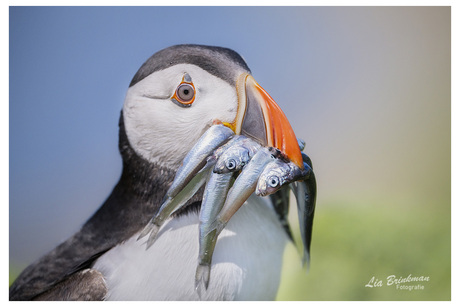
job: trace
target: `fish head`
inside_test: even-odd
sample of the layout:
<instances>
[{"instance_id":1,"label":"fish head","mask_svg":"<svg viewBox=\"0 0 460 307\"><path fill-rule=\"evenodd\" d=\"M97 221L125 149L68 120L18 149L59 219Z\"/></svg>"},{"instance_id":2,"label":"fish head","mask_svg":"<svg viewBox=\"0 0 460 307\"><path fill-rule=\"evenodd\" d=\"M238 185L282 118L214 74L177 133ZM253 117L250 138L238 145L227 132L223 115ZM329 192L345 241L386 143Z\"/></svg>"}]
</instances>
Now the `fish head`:
<instances>
[{"instance_id":1,"label":"fish head","mask_svg":"<svg viewBox=\"0 0 460 307\"><path fill-rule=\"evenodd\" d=\"M288 164L279 159L276 159L268 164L264 169L259 178L256 189L256 195L260 196L264 196L272 194L279 190L286 182L286 180L289 176L291 170Z\"/></svg>"},{"instance_id":2,"label":"fish head","mask_svg":"<svg viewBox=\"0 0 460 307\"><path fill-rule=\"evenodd\" d=\"M239 171L249 162L250 158L249 153L249 149L243 144L236 144L235 146L231 147L223 153L217 161L214 170L215 173L223 174L224 173Z\"/></svg>"}]
</instances>

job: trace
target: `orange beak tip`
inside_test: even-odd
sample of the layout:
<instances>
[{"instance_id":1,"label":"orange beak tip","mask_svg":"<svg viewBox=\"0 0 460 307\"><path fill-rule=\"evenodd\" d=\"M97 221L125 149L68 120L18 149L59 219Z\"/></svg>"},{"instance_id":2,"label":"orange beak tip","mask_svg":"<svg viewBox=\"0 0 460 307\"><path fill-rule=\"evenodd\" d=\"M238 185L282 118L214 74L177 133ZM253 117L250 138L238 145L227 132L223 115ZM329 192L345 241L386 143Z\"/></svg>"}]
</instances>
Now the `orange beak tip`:
<instances>
[{"instance_id":1,"label":"orange beak tip","mask_svg":"<svg viewBox=\"0 0 460 307\"><path fill-rule=\"evenodd\" d=\"M264 146L274 147L281 151L283 156L297 165L300 169L304 169L302 155L294 132L284 113L269 94L259 85L251 75L247 74L243 74L238 78L237 85L237 89L239 101L238 114L235 120L235 133L246 135L258 141Z\"/></svg>"}]
</instances>

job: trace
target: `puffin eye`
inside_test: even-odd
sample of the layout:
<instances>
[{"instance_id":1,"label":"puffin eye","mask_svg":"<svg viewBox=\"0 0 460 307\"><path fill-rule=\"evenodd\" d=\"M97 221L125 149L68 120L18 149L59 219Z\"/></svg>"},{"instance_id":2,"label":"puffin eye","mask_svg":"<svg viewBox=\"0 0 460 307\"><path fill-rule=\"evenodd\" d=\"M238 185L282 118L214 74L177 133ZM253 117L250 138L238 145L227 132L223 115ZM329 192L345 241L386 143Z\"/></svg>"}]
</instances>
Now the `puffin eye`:
<instances>
[{"instance_id":1,"label":"puffin eye","mask_svg":"<svg viewBox=\"0 0 460 307\"><path fill-rule=\"evenodd\" d=\"M278 186L279 182L279 181L278 177L274 176L273 176L269 178L268 183L270 187L274 188Z\"/></svg>"},{"instance_id":2,"label":"puffin eye","mask_svg":"<svg viewBox=\"0 0 460 307\"><path fill-rule=\"evenodd\" d=\"M195 88L193 84L189 75L185 74L180 84L177 88L172 98L173 101L182 106L187 107L191 106L195 98Z\"/></svg>"},{"instance_id":3,"label":"puffin eye","mask_svg":"<svg viewBox=\"0 0 460 307\"><path fill-rule=\"evenodd\" d=\"M191 84L187 83L183 83L177 88L176 93L176 95L180 102L183 103L187 103L185 104L191 103L195 95L194 87Z\"/></svg>"}]
</instances>

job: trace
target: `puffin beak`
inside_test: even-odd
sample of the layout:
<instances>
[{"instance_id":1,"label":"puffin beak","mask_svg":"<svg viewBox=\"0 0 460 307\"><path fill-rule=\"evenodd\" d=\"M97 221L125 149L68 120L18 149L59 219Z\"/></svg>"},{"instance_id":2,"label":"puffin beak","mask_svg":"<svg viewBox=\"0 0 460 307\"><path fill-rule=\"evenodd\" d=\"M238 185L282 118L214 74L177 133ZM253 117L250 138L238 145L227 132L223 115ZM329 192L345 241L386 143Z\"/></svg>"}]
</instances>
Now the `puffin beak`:
<instances>
[{"instance_id":1,"label":"puffin beak","mask_svg":"<svg viewBox=\"0 0 460 307\"><path fill-rule=\"evenodd\" d=\"M234 122L229 125L236 134L241 134L249 137L255 140L264 146L274 147L278 149L291 161L296 164L299 168L304 169L301 153L296 136L290 124L282 110L270 96L255 80L251 75L245 73L239 76L237 81L238 103L238 108L237 115Z\"/></svg>"}]
</instances>

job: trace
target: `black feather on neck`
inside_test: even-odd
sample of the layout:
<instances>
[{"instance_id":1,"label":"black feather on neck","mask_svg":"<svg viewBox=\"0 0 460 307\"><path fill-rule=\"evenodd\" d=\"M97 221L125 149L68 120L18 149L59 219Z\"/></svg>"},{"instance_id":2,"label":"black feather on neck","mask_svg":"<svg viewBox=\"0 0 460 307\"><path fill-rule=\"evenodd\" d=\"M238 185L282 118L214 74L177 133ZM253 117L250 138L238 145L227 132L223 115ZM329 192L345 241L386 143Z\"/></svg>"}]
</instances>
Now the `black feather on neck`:
<instances>
[{"instance_id":1,"label":"black feather on neck","mask_svg":"<svg viewBox=\"0 0 460 307\"><path fill-rule=\"evenodd\" d=\"M85 226L97 225L100 230L101 225L106 225L111 228L106 231L119 233L117 240L121 237L125 240L141 230L158 210L165 194L174 179L176 170L171 169L158 164L146 160L135 152L128 140L125 129L123 118L123 113L121 113L119 124L119 148L123 161L123 169L121 177L118 183L109 197L104 204L94 215ZM188 202L184 208L176 213L176 215L186 214L197 211L201 203L203 187Z\"/></svg>"},{"instance_id":2,"label":"black feather on neck","mask_svg":"<svg viewBox=\"0 0 460 307\"><path fill-rule=\"evenodd\" d=\"M10 288L10 300L28 300L33 299L63 281L77 271L91 266L96 259L108 250L132 237L142 230L159 208L162 200L175 175L176 171L148 161L137 155L129 143L127 138L123 121L123 114L121 114L119 125L119 147L123 160L123 171L119 181L105 202L77 233L25 269ZM195 195L177 215L184 214L198 210L201 203L202 190Z\"/></svg>"},{"instance_id":3,"label":"black feather on neck","mask_svg":"<svg viewBox=\"0 0 460 307\"><path fill-rule=\"evenodd\" d=\"M121 154L123 162L123 170L119 185L129 189L129 193L138 198L144 202L158 203L158 201L161 201L167 190L174 178L176 170L171 169L148 161L136 153L129 142L125 129L123 118L123 113L121 112L119 123L119 150ZM158 144L158 146L162 146L162 144Z\"/></svg>"}]
</instances>

